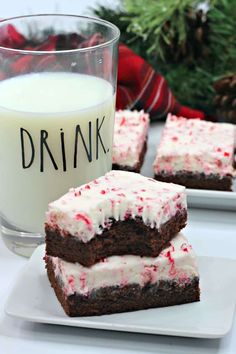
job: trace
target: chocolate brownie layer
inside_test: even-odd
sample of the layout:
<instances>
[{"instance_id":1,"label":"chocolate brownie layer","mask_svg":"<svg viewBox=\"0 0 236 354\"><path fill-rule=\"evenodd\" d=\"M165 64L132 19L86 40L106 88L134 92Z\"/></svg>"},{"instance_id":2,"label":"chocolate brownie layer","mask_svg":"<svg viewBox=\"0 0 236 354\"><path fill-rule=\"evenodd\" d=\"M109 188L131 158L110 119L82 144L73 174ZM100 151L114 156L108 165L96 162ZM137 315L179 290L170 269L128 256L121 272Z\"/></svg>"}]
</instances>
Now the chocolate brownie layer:
<instances>
[{"instance_id":1,"label":"chocolate brownie layer","mask_svg":"<svg viewBox=\"0 0 236 354\"><path fill-rule=\"evenodd\" d=\"M219 190L222 191L232 191L232 185L233 179L231 175L227 175L222 177L218 174L213 174L207 175L204 173L195 173L186 171L182 171L175 174L168 174L164 172L157 174L153 177L159 181L175 183L178 184L183 185L188 188L197 189Z\"/></svg>"},{"instance_id":2,"label":"chocolate brownie layer","mask_svg":"<svg viewBox=\"0 0 236 354\"><path fill-rule=\"evenodd\" d=\"M168 246L169 242L181 229L185 227L187 219L187 210L181 210L158 229L146 226L140 218L132 219L128 219L124 221L114 221L112 225L109 229L105 229L101 235L97 235L87 243L82 242L72 235L62 236L58 229L51 229L47 224L45 229L46 233L46 254L61 258L69 262L77 262L87 267L91 266L103 258L115 255L122 255L129 254L154 257L158 256L163 249Z\"/></svg>"},{"instance_id":3,"label":"chocolate brownie layer","mask_svg":"<svg viewBox=\"0 0 236 354\"><path fill-rule=\"evenodd\" d=\"M142 167L144 160L147 149L147 139L144 144L141 152L140 155L138 163L131 167L132 166L124 166L116 164L112 164L112 169L115 170L122 170L126 171L139 173Z\"/></svg>"},{"instance_id":4,"label":"chocolate brownie layer","mask_svg":"<svg viewBox=\"0 0 236 354\"><path fill-rule=\"evenodd\" d=\"M108 314L152 308L161 307L193 302L200 300L199 278L195 277L185 284L179 284L175 281L160 280L156 285L148 284L146 286L142 287L136 284L128 285L121 287L116 286L101 288L93 291L87 296L83 296L78 294L74 294L67 297L64 294L60 284L59 284L55 275L51 261L49 260L46 265L47 269L48 277L58 299L67 315L72 316L87 316Z\"/></svg>"}]
</instances>

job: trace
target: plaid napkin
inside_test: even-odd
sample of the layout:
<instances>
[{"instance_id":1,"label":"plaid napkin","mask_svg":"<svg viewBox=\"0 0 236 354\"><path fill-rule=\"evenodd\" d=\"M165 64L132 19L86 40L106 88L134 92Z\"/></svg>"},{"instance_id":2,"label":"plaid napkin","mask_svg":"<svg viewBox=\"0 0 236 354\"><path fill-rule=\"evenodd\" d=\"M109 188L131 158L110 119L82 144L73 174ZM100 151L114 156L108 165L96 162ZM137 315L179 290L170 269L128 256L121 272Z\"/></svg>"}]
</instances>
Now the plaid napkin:
<instances>
[{"instance_id":1,"label":"plaid napkin","mask_svg":"<svg viewBox=\"0 0 236 354\"><path fill-rule=\"evenodd\" d=\"M124 44L120 44L119 49L118 83L117 94L117 100L116 105L118 109L130 108L131 109L143 109L156 119L163 117L169 112L178 116L182 116L188 118L197 118L204 119L205 115L203 112L181 105L175 98L169 87L164 77L159 73L155 72L153 68L143 59L126 46Z\"/></svg>"},{"instance_id":2,"label":"plaid napkin","mask_svg":"<svg viewBox=\"0 0 236 354\"><path fill-rule=\"evenodd\" d=\"M175 98L169 87L164 77L159 73L155 72L151 66L146 61L136 54L124 44L119 44L119 51L118 74L116 109L131 109L144 110L149 113L152 118L156 119L164 117L170 112L178 116L182 116L188 118L198 118L203 119L207 118L203 112L181 105ZM52 35L47 38L42 43L36 44L28 40L11 25L8 25L1 28L0 35L0 46L29 50L34 49L51 51L61 49L73 49L96 45L103 42L104 40L100 33L96 33L92 36L88 38L84 36L73 33L65 35ZM17 58L11 61L8 57L7 66L7 71L5 63L0 62L6 71L1 71L1 64L0 67L0 80L13 75L27 73L33 68L38 71L42 70L46 67L60 70L59 65L53 55L45 56L42 58L34 58L30 55L27 55ZM103 64L106 65L106 59Z\"/></svg>"}]
</instances>

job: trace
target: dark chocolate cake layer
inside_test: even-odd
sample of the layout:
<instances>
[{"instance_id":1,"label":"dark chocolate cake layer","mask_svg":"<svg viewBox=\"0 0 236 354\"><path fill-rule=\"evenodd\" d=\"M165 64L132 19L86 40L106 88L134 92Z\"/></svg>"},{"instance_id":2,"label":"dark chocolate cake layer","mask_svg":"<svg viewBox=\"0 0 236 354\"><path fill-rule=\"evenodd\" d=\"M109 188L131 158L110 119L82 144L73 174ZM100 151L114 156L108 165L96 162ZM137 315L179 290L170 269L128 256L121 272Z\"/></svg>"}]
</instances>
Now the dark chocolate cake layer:
<instances>
[{"instance_id":1,"label":"dark chocolate cake layer","mask_svg":"<svg viewBox=\"0 0 236 354\"><path fill-rule=\"evenodd\" d=\"M124 166L116 164L112 164L112 169L115 170L122 170L126 171L139 173L142 167L144 160L147 149L147 140L145 140L145 142L143 146L142 151L141 151L138 163L131 167L132 166Z\"/></svg>"},{"instance_id":2,"label":"dark chocolate cake layer","mask_svg":"<svg viewBox=\"0 0 236 354\"><path fill-rule=\"evenodd\" d=\"M97 235L87 243L83 243L77 238L72 235L62 235L58 229L51 229L47 224L45 228L46 234L46 254L52 256L58 257L70 262L77 262L87 267L92 265L104 258L114 255L123 255L127 254L154 257L158 256L163 249L168 246L169 242L181 229L185 227L187 220L187 211L185 209L177 212L170 220L161 225L159 229L147 227L140 218L132 219L128 219L124 221L114 221L112 225L109 229L105 229L101 235Z\"/></svg>"},{"instance_id":3,"label":"dark chocolate cake layer","mask_svg":"<svg viewBox=\"0 0 236 354\"><path fill-rule=\"evenodd\" d=\"M182 185L188 188L196 189L213 190L228 191L232 191L233 176L227 175L222 177L218 174L213 174L207 175L204 173L197 173L186 171L182 171L175 174L169 174L165 172L159 173L160 174L155 174L154 178L159 181L173 183Z\"/></svg>"},{"instance_id":4,"label":"dark chocolate cake layer","mask_svg":"<svg viewBox=\"0 0 236 354\"><path fill-rule=\"evenodd\" d=\"M86 296L81 295L76 293L67 297L64 294L60 284L55 276L53 265L49 259L46 266L47 268L48 277L58 299L67 315L72 317L79 316L86 316L99 315L123 312L145 309L159 307L169 306L193 302L200 300L199 278L195 277L185 284L180 284L175 281L162 280L153 285L149 284L143 287L136 284L126 285L122 287L116 286L101 288L93 291Z\"/></svg>"}]
</instances>

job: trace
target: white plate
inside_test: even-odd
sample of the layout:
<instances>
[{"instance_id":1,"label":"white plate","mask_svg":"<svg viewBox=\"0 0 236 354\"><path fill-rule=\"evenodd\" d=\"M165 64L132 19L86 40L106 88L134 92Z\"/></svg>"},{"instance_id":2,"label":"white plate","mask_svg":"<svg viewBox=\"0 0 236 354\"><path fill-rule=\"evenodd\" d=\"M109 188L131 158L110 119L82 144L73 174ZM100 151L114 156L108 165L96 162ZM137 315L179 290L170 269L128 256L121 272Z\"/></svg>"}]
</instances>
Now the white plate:
<instances>
[{"instance_id":1,"label":"white plate","mask_svg":"<svg viewBox=\"0 0 236 354\"><path fill-rule=\"evenodd\" d=\"M182 305L163 308L138 311L126 313L92 317L81 317L73 318L67 317L57 300L47 278L43 260L44 252L44 245L38 247L24 269L19 276L12 290L7 302L5 309L7 314L19 318L36 322L99 329L156 334L191 337L208 338L218 338L224 336L231 328L234 314L236 295L236 261L222 258L199 257L199 265L201 277L201 301L196 303Z\"/></svg>"},{"instance_id":2,"label":"white plate","mask_svg":"<svg viewBox=\"0 0 236 354\"><path fill-rule=\"evenodd\" d=\"M218 191L194 189L187 189L187 196L188 206L191 207L207 208L216 209L231 210L235 210L236 212L236 192L231 192ZM236 183L235 181L233 190L235 190L236 191Z\"/></svg>"},{"instance_id":3,"label":"white plate","mask_svg":"<svg viewBox=\"0 0 236 354\"><path fill-rule=\"evenodd\" d=\"M232 210L236 210L236 180L233 186L233 192L227 192L207 190L193 189L187 189L188 206L192 207L207 208L215 209ZM152 123L149 131L148 142L148 148L145 159L144 164L141 171L142 174L149 177L153 177L153 170L152 165L154 161L156 154L157 147L160 141L160 137L164 124L165 123Z\"/></svg>"}]
</instances>

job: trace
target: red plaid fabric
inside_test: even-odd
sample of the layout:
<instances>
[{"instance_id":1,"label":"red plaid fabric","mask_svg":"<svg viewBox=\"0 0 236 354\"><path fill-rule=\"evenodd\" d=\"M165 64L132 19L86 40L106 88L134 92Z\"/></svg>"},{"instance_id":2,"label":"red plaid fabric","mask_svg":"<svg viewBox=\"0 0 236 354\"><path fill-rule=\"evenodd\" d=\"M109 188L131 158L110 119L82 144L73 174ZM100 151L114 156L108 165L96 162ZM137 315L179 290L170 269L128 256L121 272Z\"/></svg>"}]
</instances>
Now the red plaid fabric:
<instances>
[{"instance_id":1,"label":"red plaid fabric","mask_svg":"<svg viewBox=\"0 0 236 354\"><path fill-rule=\"evenodd\" d=\"M166 81L162 75L154 71L152 67L139 56L123 44L119 45L119 52L117 98L116 105L117 109L143 109L151 115L151 117L158 118L164 117L168 112L188 118L198 118L202 119L207 118L203 112L186 107L177 102ZM61 35L53 36L49 36L46 41L37 46L31 47L27 42L26 38L21 34L10 24L1 28L0 35L0 45L2 46L22 49L55 50L60 43L64 41L65 46L69 40L69 49L81 48L95 45L103 42L102 34L96 33L89 38L73 33L68 37ZM8 62L8 70L2 73L0 67L0 80L6 78L6 72L9 77L14 74L27 73L33 67L38 70L50 65L55 69L55 57L50 55L37 60L30 55ZM88 58L88 73L90 73L89 68L90 61ZM108 61L104 60L105 67ZM92 66L97 66L95 61ZM104 56L110 54L104 52Z\"/></svg>"},{"instance_id":2,"label":"red plaid fabric","mask_svg":"<svg viewBox=\"0 0 236 354\"><path fill-rule=\"evenodd\" d=\"M118 81L116 108L119 109L123 109L127 108L132 109L143 109L155 118L160 118L166 116L167 113L170 112L178 116L182 116L188 118L197 118L204 119L206 115L202 112L182 105L176 100L167 83L167 82L162 75L154 71L152 67L143 59L126 46L120 43L119 50Z\"/></svg>"}]
</instances>

